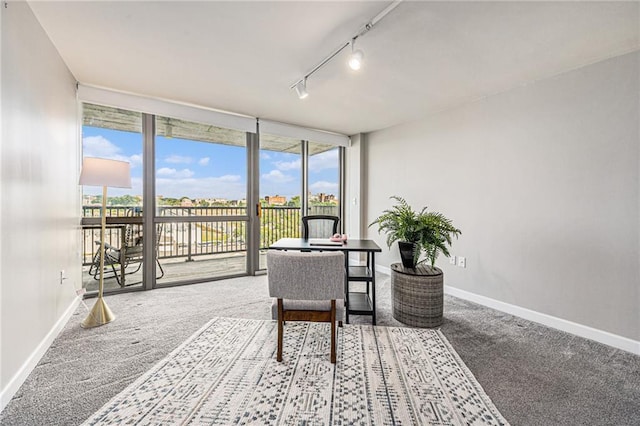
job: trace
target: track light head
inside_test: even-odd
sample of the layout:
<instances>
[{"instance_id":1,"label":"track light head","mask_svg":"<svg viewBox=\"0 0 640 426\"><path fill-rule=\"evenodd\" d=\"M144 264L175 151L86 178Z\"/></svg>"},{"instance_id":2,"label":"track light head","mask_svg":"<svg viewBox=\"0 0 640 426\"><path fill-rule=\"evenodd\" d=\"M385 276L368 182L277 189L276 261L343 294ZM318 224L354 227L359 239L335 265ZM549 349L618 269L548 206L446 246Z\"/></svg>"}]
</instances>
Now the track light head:
<instances>
[{"instance_id":1,"label":"track light head","mask_svg":"<svg viewBox=\"0 0 640 426\"><path fill-rule=\"evenodd\" d=\"M354 50L355 40L354 38L351 42L351 53L349 57L348 63L350 68L354 70L358 70L361 68L364 57L364 54L362 50Z\"/></svg>"},{"instance_id":2,"label":"track light head","mask_svg":"<svg viewBox=\"0 0 640 426\"><path fill-rule=\"evenodd\" d=\"M297 83L295 86L295 89L299 99L304 99L309 96L306 87L306 78Z\"/></svg>"},{"instance_id":3,"label":"track light head","mask_svg":"<svg viewBox=\"0 0 640 426\"><path fill-rule=\"evenodd\" d=\"M351 69L356 70L360 70L364 58L364 54L362 50L355 50L354 46L356 39L363 36L372 29L379 22L400 4L404 0L394 0L388 6L355 33L352 37L341 44L331 53L320 62L295 83L288 88L292 89L295 88L299 98L303 99L307 97L308 93L306 89L306 79L312 75L349 46L351 46L351 53L349 57L348 63Z\"/></svg>"},{"instance_id":4,"label":"track light head","mask_svg":"<svg viewBox=\"0 0 640 426\"><path fill-rule=\"evenodd\" d=\"M351 54L348 62L351 69L355 70L359 70L361 68L363 59L364 58L364 54L361 50L357 50Z\"/></svg>"}]
</instances>

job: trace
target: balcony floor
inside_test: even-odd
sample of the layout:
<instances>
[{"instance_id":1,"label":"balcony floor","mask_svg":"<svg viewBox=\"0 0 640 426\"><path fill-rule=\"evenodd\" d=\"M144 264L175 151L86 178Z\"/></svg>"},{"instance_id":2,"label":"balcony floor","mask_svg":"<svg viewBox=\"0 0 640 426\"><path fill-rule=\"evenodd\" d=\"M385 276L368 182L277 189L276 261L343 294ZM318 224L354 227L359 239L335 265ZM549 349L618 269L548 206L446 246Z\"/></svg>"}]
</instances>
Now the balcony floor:
<instances>
[{"instance_id":1,"label":"balcony floor","mask_svg":"<svg viewBox=\"0 0 640 426\"><path fill-rule=\"evenodd\" d=\"M213 279L246 273L246 251L236 253L229 253L209 255L194 257L192 261L186 261L186 257L164 259L160 261L165 273L163 277L157 280L158 284L165 284L182 281L201 279ZM89 266L83 266L83 286L88 292L97 291L99 281L88 274ZM125 275L125 286L133 288L142 286L142 267L140 271ZM104 291L115 290L121 288L111 272L104 277ZM131 265L128 270L133 271L139 265ZM261 258L266 256L266 251L261 251ZM156 267L156 274L160 275L160 270ZM261 260L261 264L265 264L265 260Z\"/></svg>"}]
</instances>

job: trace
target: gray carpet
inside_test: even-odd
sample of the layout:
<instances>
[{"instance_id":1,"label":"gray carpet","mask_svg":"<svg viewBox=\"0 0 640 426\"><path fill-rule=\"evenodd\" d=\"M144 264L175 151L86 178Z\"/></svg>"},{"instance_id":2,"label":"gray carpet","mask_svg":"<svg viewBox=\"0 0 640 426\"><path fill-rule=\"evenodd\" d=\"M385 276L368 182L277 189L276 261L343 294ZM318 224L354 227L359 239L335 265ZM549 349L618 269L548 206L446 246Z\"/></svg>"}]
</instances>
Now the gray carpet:
<instances>
[{"instance_id":1,"label":"gray carpet","mask_svg":"<svg viewBox=\"0 0 640 426\"><path fill-rule=\"evenodd\" d=\"M209 283L110 296L105 299L117 317L113 323L95 329L83 330L78 325L86 315L85 307L80 307L14 398L0 415L1 425L76 425L80 423L215 316L263 319L270 319L270 301L267 295L266 276L217 281ZM453 297L445 297L445 321L441 329L497 407L509 422L515 425L640 425L640 357L606 346L557 331ZM389 279L381 274L378 283L378 325L403 326L391 317ZM369 317L353 317L353 323L366 323Z\"/></svg>"}]
</instances>

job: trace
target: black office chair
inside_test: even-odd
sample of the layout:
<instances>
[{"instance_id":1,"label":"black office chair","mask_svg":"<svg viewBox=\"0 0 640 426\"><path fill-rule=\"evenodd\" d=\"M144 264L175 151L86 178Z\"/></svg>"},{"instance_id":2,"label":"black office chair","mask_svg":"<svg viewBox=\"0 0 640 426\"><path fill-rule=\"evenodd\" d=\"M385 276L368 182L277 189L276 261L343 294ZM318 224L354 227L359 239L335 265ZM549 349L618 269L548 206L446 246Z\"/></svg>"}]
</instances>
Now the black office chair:
<instances>
[{"instance_id":1,"label":"black office chair","mask_svg":"<svg viewBox=\"0 0 640 426\"><path fill-rule=\"evenodd\" d=\"M336 216L326 215L310 215L302 217L303 228L302 231L302 236L304 239L315 238L329 238L338 232L338 227L340 219Z\"/></svg>"}]
</instances>

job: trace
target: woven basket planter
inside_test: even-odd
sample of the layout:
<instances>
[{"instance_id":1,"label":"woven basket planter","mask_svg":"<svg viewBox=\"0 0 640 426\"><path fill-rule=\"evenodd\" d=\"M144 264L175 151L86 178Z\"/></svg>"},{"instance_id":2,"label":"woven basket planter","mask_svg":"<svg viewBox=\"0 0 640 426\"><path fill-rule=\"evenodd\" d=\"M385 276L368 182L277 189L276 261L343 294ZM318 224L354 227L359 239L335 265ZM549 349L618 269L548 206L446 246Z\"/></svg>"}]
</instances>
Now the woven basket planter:
<instances>
[{"instance_id":1,"label":"woven basket planter","mask_svg":"<svg viewBox=\"0 0 640 426\"><path fill-rule=\"evenodd\" d=\"M405 267L400 263L393 263L391 267L391 284L393 315L395 319L408 325L420 327L436 327L441 325L443 321L443 273L441 269L420 265L414 269Z\"/></svg>"}]
</instances>

